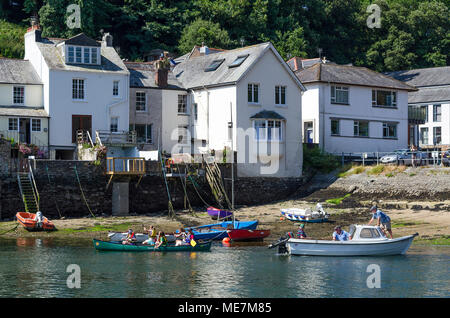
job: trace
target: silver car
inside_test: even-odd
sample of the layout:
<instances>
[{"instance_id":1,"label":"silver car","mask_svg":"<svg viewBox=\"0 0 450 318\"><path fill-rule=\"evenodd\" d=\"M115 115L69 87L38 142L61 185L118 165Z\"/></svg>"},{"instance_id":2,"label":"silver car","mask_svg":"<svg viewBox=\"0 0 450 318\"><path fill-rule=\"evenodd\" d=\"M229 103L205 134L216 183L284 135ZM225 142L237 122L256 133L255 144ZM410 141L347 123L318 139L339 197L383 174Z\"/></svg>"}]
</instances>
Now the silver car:
<instances>
[{"instance_id":1,"label":"silver car","mask_svg":"<svg viewBox=\"0 0 450 318\"><path fill-rule=\"evenodd\" d=\"M399 150L395 150L394 152L384 156L380 158L380 162L383 163L387 164L388 163L397 163L399 159L400 161L401 156L409 151L408 149L397 149Z\"/></svg>"}]
</instances>

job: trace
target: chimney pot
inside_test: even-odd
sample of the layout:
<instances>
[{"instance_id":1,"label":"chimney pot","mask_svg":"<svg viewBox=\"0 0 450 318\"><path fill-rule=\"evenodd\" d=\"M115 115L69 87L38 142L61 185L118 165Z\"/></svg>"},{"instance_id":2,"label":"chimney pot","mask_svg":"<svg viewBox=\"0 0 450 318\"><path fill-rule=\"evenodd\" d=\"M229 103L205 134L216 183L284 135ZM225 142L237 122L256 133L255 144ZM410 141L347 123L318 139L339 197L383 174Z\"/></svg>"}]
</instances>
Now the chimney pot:
<instances>
[{"instance_id":1,"label":"chimney pot","mask_svg":"<svg viewBox=\"0 0 450 318\"><path fill-rule=\"evenodd\" d=\"M102 38L102 44L107 47L112 47L113 45L113 36L108 32L109 33L105 33Z\"/></svg>"}]
</instances>

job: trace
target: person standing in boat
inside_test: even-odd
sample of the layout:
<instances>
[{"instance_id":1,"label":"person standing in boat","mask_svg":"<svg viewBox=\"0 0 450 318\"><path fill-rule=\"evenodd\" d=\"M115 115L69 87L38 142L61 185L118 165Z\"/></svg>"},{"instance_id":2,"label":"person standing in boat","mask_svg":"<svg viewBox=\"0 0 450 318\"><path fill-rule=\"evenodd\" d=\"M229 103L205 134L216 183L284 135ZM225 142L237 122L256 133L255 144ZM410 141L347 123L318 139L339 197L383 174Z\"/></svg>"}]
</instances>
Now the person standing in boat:
<instances>
[{"instance_id":1,"label":"person standing in boat","mask_svg":"<svg viewBox=\"0 0 450 318\"><path fill-rule=\"evenodd\" d=\"M299 227L297 233L297 237L301 239L303 239L307 238L307 236L304 230L305 224L301 223Z\"/></svg>"},{"instance_id":2,"label":"person standing in boat","mask_svg":"<svg viewBox=\"0 0 450 318\"><path fill-rule=\"evenodd\" d=\"M137 241L135 234L131 228L128 231L127 236L123 242L121 243L126 244L131 244Z\"/></svg>"},{"instance_id":3,"label":"person standing in boat","mask_svg":"<svg viewBox=\"0 0 450 318\"><path fill-rule=\"evenodd\" d=\"M377 226L379 226L385 234L386 236L386 231L389 232L391 239L393 239L393 236L391 228L391 222L390 217L379 209L378 209L376 205L375 205L371 207L370 212L372 213L372 217L368 224L369 226L376 218L377 220Z\"/></svg>"},{"instance_id":4,"label":"person standing in boat","mask_svg":"<svg viewBox=\"0 0 450 318\"><path fill-rule=\"evenodd\" d=\"M347 232L343 230L342 230L341 226L337 226L336 225L335 230L332 235L333 241L345 241L350 240L352 239L351 235Z\"/></svg>"}]
</instances>

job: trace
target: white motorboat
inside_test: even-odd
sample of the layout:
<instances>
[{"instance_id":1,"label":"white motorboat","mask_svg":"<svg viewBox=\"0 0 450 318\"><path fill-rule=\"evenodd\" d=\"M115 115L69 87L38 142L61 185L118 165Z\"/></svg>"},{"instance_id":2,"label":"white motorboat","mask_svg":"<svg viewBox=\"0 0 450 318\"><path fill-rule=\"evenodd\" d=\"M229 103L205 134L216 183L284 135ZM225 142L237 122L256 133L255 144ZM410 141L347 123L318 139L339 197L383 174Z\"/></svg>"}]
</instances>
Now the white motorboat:
<instances>
[{"instance_id":1,"label":"white motorboat","mask_svg":"<svg viewBox=\"0 0 450 318\"><path fill-rule=\"evenodd\" d=\"M291 221L296 221L312 223L326 222L329 216L324 210L321 204L319 203L315 206L315 210L309 209L311 208L301 209L297 208L281 209L281 215L285 217Z\"/></svg>"},{"instance_id":2,"label":"white motorboat","mask_svg":"<svg viewBox=\"0 0 450 318\"><path fill-rule=\"evenodd\" d=\"M353 239L346 241L316 240L289 238L272 245L271 247L279 245L279 251L285 251L292 255L305 255L328 256L373 256L396 255L405 254L412 242L414 238L419 233L398 238L388 239L378 226L358 225L352 225L349 233Z\"/></svg>"},{"instance_id":3,"label":"white motorboat","mask_svg":"<svg viewBox=\"0 0 450 318\"><path fill-rule=\"evenodd\" d=\"M112 241L120 241L125 240L127 236L127 232L122 232L124 233L118 232L111 232L107 234L111 242ZM136 233L135 236L138 243L142 243L144 241L148 239L148 234L138 233ZM167 234L165 235L166 237L168 242L174 242L176 237L172 234Z\"/></svg>"}]
</instances>

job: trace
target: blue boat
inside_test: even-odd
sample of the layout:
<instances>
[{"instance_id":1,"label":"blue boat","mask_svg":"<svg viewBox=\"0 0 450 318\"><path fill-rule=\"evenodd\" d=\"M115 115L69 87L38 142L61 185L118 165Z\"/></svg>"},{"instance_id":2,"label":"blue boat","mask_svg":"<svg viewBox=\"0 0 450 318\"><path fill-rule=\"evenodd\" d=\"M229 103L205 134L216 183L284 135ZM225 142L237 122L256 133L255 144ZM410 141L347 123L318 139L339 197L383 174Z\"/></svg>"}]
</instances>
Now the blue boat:
<instances>
[{"instance_id":1,"label":"blue boat","mask_svg":"<svg viewBox=\"0 0 450 318\"><path fill-rule=\"evenodd\" d=\"M192 230L195 240L220 240L228 236L227 231L228 228L241 229L256 229L259 221L255 221L235 221L233 227L233 221L227 221L219 223L205 225L187 228L185 230Z\"/></svg>"}]
</instances>

